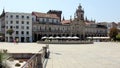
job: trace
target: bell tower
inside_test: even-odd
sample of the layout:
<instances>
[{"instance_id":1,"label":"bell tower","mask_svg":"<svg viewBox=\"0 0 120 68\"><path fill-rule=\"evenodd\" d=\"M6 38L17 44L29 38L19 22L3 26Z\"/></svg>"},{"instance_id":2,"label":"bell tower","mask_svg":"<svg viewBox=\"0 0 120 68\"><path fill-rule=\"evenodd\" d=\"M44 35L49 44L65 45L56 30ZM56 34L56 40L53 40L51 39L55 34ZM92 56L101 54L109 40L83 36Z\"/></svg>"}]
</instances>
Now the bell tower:
<instances>
[{"instance_id":1,"label":"bell tower","mask_svg":"<svg viewBox=\"0 0 120 68\"><path fill-rule=\"evenodd\" d=\"M77 20L84 20L84 9L83 11L82 7L80 3L76 11L76 14Z\"/></svg>"}]
</instances>

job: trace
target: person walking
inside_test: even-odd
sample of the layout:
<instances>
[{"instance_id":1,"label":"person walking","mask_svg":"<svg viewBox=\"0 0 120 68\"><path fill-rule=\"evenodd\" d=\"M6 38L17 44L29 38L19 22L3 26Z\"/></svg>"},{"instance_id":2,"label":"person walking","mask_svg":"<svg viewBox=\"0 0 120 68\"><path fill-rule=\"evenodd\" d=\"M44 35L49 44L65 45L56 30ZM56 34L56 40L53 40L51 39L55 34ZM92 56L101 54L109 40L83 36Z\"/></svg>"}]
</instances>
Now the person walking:
<instances>
[{"instance_id":1,"label":"person walking","mask_svg":"<svg viewBox=\"0 0 120 68\"><path fill-rule=\"evenodd\" d=\"M16 39L15 38L13 42L14 42L15 45L16 43Z\"/></svg>"},{"instance_id":2,"label":"person walking","mask_svg":"<svg viewBox=\"0 0 120 68\"><path fill-rule=\"evenodd\" d=\"M17 44L19 41L17 37L16 42Z\"/></svg>"}]
</instances>

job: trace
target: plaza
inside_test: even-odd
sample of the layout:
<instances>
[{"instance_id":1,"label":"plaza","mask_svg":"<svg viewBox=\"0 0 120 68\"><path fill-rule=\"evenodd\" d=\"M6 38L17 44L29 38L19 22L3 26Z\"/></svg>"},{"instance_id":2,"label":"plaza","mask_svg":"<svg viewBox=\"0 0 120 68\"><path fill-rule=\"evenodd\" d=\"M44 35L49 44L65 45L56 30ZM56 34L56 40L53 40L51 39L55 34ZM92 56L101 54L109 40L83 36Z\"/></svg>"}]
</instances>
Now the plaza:
<instances>
[{"instance_id":1,"label":"plaza","mask_svg":"<svg viewBox=\"0 0 120 68\"><path fill-rule=\"evenodd\" d=\"M94 42L94 44L68 44L70 45L66 44L50 44L50 58L49 58L47 63L46 68L120 68L120 43L118 42Z\"/></svg>"},{"instance_id":2,"label":"plaza","mask_svg":"<svg viewBox=\"0 0 120 68\"><path fill-rule=\"evenodd\" d=\"M49 44L50 55L48 59L46 58L44 58L44 62L42 61L43 63L41 64L43 64L41 68L120 68L120 53L119 55L120 49L120 42L94 42L94 44ZM47 44L35 43L17 43L19 44L11 43L1 42L0 45L0 49L7 49L8 51L8 53L31 53L38 52L41 48L41 47L46 45ZM24 54L20 55L23 56L23 55ZM43 51L42 53L44 54ZM26 63L28 62L27 60ZM14 61L16 61L15 59Z\"/></svg>"}]
</instances>

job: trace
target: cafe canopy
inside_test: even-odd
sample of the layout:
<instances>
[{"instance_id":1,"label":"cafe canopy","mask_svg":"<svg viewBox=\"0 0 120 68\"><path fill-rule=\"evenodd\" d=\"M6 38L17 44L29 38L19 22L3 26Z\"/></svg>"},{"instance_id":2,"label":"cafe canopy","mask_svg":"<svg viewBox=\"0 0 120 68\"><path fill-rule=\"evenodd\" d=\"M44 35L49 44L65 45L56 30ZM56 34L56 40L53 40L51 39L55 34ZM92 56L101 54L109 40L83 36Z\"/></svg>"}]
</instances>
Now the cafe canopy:
<instances>
[{"instance_id":1,"label":"cafe canopy","mask_svg":"<svg viewBox=\"0 0 120 68\"><path fill-rule=\"evenodd\" d=\"M44 37L41 38L44 39L79 39L79 37L75 36L71 37L73 36L64 37L66 36L59 37L59 36L54 37L52 36L48 37L44 36Z\"/></svg>"}]
</instances>

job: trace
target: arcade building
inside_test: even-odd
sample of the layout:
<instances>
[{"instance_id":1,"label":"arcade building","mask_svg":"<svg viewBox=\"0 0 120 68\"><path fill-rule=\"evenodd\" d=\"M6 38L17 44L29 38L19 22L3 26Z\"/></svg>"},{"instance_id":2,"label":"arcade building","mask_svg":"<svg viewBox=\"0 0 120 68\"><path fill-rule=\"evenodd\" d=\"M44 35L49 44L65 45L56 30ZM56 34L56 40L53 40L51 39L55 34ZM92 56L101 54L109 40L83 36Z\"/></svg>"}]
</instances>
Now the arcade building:
<instances>
[{"instance_id":1,"label":"arcade building","mask_svg":"<svg viewBox=\"0 0 120 68\"><path fill-rule=\"evenodd\" d=\"M50 10L46 13L36 12L28 13L12 12L6 12L3 10L2 14L0 16L0 33L2 33L3 37L6 42L10 42L17 38L19 41L20 42L35 42L43 39L41 38L44 37L76 37L74 36L79 37L80 40L84 40L88 37L106 37L108 36L107 31L107 27L105 25L99 24L92 20L88 20L88 19L84 17L84 11L81 5L79 5L74 14L74 18L70 17L69 21L68 19L67 21L63 16L63 20L62 17L62 11L54 10ZM14 32L10 35L6 32L10 29L12 29Z\"/></svg>"},{"instance_id":2,"label":"arcade building","mask_svg":"<svg viewBox=\"0 0 120 68\"><path fill-rule=\"evenodd\" d=\"M41 40L43 36L44 37L71 37L75 36L79 37L80 40L83 40L87 38L85 37L107 37L107 27L103 25L95 23L95 21L91 21L84 17L84 11L81 5L79 5L74 15L74 19L70 18L70 20L65 20L63 16L63 18L61 21L61 17L62 11L52 10L48 11L47 13L33 12L32 11L33 19L33 27L32 32L34 42L35 41Z\"/></svg>"}]
</instances>

